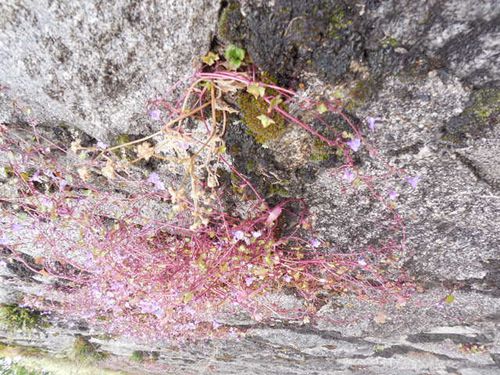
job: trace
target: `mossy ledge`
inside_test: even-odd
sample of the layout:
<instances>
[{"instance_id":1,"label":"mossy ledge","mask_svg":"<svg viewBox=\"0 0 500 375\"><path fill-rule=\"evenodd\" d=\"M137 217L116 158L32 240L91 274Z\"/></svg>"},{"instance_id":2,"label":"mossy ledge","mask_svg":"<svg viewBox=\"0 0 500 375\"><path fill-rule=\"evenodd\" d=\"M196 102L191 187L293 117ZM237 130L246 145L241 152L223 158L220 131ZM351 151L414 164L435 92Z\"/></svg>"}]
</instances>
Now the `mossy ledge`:
<instances>
[{"instance_id":1,"label":"mossy ledge","mask_svg":"<svg viewBox=\"0 0 500 375\"><path fill-rule=\"evenodd\" d=\"M275 113L268 116L275 122L267 127L264 127L261 122L257 117L262 114L266 114L269 106L264 99L260 98L256 99L253 95L246 93L241 93L238 98L237 102L241 112L243 123L247 126L249 134L253 136L256 142L260 144L264 144L269 141L278 138L283 132L285 128L285 121L283 117Z\"/></svg>"},{"instance_id":2,"label":"mossy ledge","mask_svg":"<svg viewBox=\"0 0 500 375\"><path fill-rule=\"evenodd\" d=\"M37 328L46 328L50 325L39 311L13 304L0 305L0 323L6 326L7 328L15 330L31 330Z\"/></svg>"}]
</instances>

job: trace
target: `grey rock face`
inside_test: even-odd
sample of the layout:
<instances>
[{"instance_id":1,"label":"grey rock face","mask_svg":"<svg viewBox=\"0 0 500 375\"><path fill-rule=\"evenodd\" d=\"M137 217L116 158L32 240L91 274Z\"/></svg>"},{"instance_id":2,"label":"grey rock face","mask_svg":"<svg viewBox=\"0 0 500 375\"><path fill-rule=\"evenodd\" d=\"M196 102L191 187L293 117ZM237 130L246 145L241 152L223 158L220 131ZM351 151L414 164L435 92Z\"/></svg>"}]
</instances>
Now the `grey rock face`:
<instances>
[{"instance_id":1,"label":"grey rock face","mask_svg":"<svg viewBox=\"0 0 500 375\"><path fill-rule=\"evenodd\" d=\"M403 180L390 180L385 182L382 190L388 192L395 189L399 195L396 204L407 220L408 252L409 269L418 274L430 276L432 280L469 281L481 282L489 272L487 264L498 258L500 249L500 238L496 229L500 226L500 203L496 181L499 169L493 162L500 151L497 140L499 134L485 134L482 140L471 140L467 146L451 146L441 138L441 129L453 115L461 112L466 103L468 93L457 79L444 81L432 71L427 78L414 80L387 79L377 101L371 102L362 114L384 117L375 133L368 138L392 166L406 169L409 175L420 175L421 181L415 190ZM381 236L379 220L385 214L379 206L370 204L362 190L348 194L342 193L342 188L329 170L325 170L305 191L317 219L317 224L325 238L335 243L343 245L369 243ZM373 168L367 155L363 155L366 171L370 172Z\"/></svg>"},{"instance_id":2,"label":"grey rock face","mask_svg":"<svg viewBox=\"0 0 500 375\"><path fill-rule=\"evenodd\" d=\"M408 62L408 57L414 55L417 59L426 60L430 66L447 68L459 77L475 85L481 85L499 79L499 71L498 60L494 57L498 52L498 42L500 7L497 1L470 1L451 0L447 1L429 1L425 2L405 1L367 2L366 11L366 25L370 25L372 31L367 36L367 45L369 49L373 49L385 39L392 38L395 47L402 47L410 53L402 58Z\"/></svg>"},{"instance_id":3,"label":"grey rock face","mask_svg":"<svg viewBox=\"0 0 500 375\"><path fill-rule=\"evenodd\" d=\"M42 332L16 334L0 331L0 335L8 337L5 341L35 346L60 354L71 350L74 334L81 334L87 337L103 351L114 354L120 361L115 360L115 368L143 374L203 374L210 372L221 374L286 374L307 375L312 373L324 375L330 374L417 375L426 374L480 374L493 375L498 372L498 357L499 349L498 324L484 317L496 309L490 299L475 295L468 296L459 293L456 298L462 303L472 303L467 313L484 320L473 325L455 322L462 318L462 313L450 306L434 312L427 306L404 307L406 321L401 320L402 312L387 312L388 322L375 329L371 313L357 305L344 314L334 315L338 320L347 318L351 323L351 330L336 331L338 327L330 323L322 325L319 329L301 326L279 325L252 328L243 339L213 340L209 342L187 344L180 347L166 344L147 345L123 339L99 337L98 333L81 327L59 325ZM158 361L145 368L127 359L137 350L158 352ZM427 324L415 329L414 322Z\"/></svg>"},{"instance_id":4,"label":"grey rock face","mask_svg":"<svg viewBox=\"0 0 500 375\"><path fill-rule=\"evenodd\" d=\"M0 84L7 87L10 97L32 109L32 114L40 121L54 125L65 124L76 127L101 140L108 140L120 133L143 134L150 130L151 124L147 114L148 101L161 94L171 85L189 75L197 64L197 58L207 51L216 23L219 4L217 0L163 1L91 1L87 2L59 1L30 1L8 0L0 4Z\"/></svg>"},{"instance_id":5,"label":"grey rock face","mask_svg":"<svg viewBox=\"0 0 500 375\"><path fill-rule=\"evenodd\" d=\"M223 12L219 29L219 37L246 46L256 63L282 79L299 78L297 73L303 70L313 70L322 78L329 81L336 80L347 73L351 59L360 57L363 45L361 36L353 31L359 18L356 7L340 0L330 1L315 0L309 1L280 0L270 2L252 1L232 2Z\"/></svg>"},{"instance_id":6,"label":"grey rock face","mask_svg":"<svg viewBox=\"0 0 500 375\"><path fill-rule=\"evenodd\" d=\"M234 1L226 8L219 32L220 37L243 45L249 50L257 64L286 80L296 80L304 71L313 73L327 82L339 82L351 74L350 65L354 62L365 62L375 75L397 72L403 70L419 70L422 66L445 67L461 78L474 85L481 86L488 82L499 80L498 38L500 31L500 6L496 0L477 1L443 0L419 1L406 0L374 1L363 0L351 1L309 1L279 0L267 2L250 0L240 2Z\"/></svg>"},{"instance_id":7,"label":"grey rock face","mask_svg":"<svg viewBox=\"0 0 500 375\"><path fill-rule=\"evenodd\" d=\"M353 96L358 91L354 114L383 159L396 168L403 168L409 176L419 175L422 180L415 191L403 180L390 179L378 188L386 194L393 189L399 194L396 204L407 221L407 264L413 273L431 282L446 280L468 284L491 291L491 282L484 281L493 274L490 264L499 256L500 239L495 228L499 227L498 169L498 128L500 112L499 67L497 36L499 29L500 5L495 1L462 2L458 1L412 1L302 2L279 0L272 2L250 1L232 3L224 10L218 36L244 44L257 63L287 81L290 76L298 78L304 70L315 75L307 81L312 84L318 77L325 82L338 82L349 87L354 79L359 83L376 80L374 87L357 86L349 92ZM383 243L387 227L379 224L388 214L374 202L365 188L345 194L344 185L332 169L323 167L316 171L317 178L311 182L310 174L293 182L306 198L316 219L315 224L321 236L346 252L348 248ZM360 164L367 173L380 173L380 167L361 149ZM363 120L366 116L383 117L376 134L370 134ZM292 143L282 139L270 148L277 161L288 153L279 147ZM297 154L297 147L289 147Z\"/></svg>"}]
</instances>

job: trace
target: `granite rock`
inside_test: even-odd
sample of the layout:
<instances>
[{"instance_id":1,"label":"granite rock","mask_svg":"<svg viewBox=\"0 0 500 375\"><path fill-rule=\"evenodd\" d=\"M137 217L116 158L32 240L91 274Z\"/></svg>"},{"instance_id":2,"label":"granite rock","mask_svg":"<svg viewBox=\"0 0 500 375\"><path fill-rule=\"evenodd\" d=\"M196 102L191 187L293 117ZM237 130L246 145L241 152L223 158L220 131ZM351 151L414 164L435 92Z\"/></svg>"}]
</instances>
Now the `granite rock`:
<instances>
[{"instance_id":1,"label":"granite rock","mask_svg":"<svg viewBox=\"0 0 500 375\"><path fill-rule=\"evenodd\" d=\"M6 0L0 6L0 84L19 108L19 116L24 119L35 118L40 122L57 126L63 124L77 127L101 141L109 141L119 134L147 134L156 124L148 116L148 102L163 94L169 86L190 76L198 64L198 58L208 51L217 20L219 1L192 0L179 2L171 0L153 1L94 1L88 2L54 1Z\"/></svg>"}]
</instances>

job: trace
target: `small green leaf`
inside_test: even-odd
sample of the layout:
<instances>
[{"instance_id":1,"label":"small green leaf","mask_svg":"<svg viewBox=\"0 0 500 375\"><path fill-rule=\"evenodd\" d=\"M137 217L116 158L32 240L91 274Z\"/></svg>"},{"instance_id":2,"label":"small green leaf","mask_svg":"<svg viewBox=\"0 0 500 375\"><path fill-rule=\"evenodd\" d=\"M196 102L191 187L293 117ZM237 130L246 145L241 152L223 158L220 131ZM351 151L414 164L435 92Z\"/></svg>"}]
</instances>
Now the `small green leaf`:
<instances>
[{"instance_id":1,"label":"small green leaf","mask_svg":"<svg viewBox=\"0 0 500 375\"><path fill-rule=\"evenodd\" d=\"M272 266L273 264L272 260L271 255L269 252L265 257L265 261L268 266Z\"/></svg>"},{"instance_id":2,"label":"small green leaf","mask_svg":"<svg viewBox=\"0 0 500 375\"><path fill-rule=\"evenodd\" d=\"M336 90L332 95L333 98L339 99L343 99L345 97L345 93L340 90Z\"/></svg>"},{"instance_id":3,"label":"small green leaf","mask_svg":"<svg viewBox=\"0 0 500 375\"><path fill-rule=\"evenodd\" d=\"M117 146L118 145L122 145L130 142L130 138L128 134L120 134L116 139Z\"/></svg>"},{"instance_id":4,"label":"small green leaf","mask_svg":"<svg viewBox=\"0 0 500 375\"><path fill-rule=\"evenodd\" d=\"M20 213L16 215L19 220L25 222L23 221L27 221L29 218L28 214L27 214L24 212L20 212Z\"/></svg>"},{"instance_id":5,"label":"small green leaf","mask_svg":"<svg viewBox=\"0 0 500 375\"><path fill-rule=\"evenodd\" d=\"M263 114L256 117L258 118L256 119L260 120L261 123L264 128L266 128L270 126L271 124L275 124L275 121L270 118L267 116Z\"/></svg>"},{"instance_id":6,"label":"small green leaf","mask_svg":"<svg viewBox=\"0 0 500 375\"><path fill-rule=\"evenodd\" d=\"M225 145L221 145L223 146L219 146L216 150L216 151L218 154L222 154L226 153L227 149Z\"/></svg>"},{"instance_id":7,"label":"small green leaf","mask_svg":"<svg viewBox=\"0 0 500 375\"><path fill-rule=\"evenodd\" d=\"M30 174L26 172L21 172L20 175L21 179L25 182L29 181L30 177Z\"/></svg>"},{"instance_id":8,"label":"small green leaf","mask_svg":"<svg viewBox=\"0 0 500 375\"><path fill-rule=\"evenodd\" d=\"M324 103L322 103L318 105L316 109L318 112L318 113L322 114L328 111L328 109Z\"/></svg>"},{"instance_id":9,"label":"small green leaf","mask_svg":"<svg viewBox=\"0 0 500 375\"><path fill-rule=\"evenodd\" d=\"M357 188L360 188L358 187L362 186L363 183L361 179L357 178L353 181L353 185Z\"/></svg>"},{"instance_id":10,"label":"small green leaf","mask_svg":"<svg viewBox=\"0 0 500 375\"><path fill-rule=\"evenodd\" d=\"M211 51L208 54L202 57L202 61L206 64L210 66L214 64L215 62L219 60L219 55Z\"/></svg>"},{"instance_id":11,"label":"small green leaf","mask_svg":"<svg viewBox=\"0 0 500 375\"><path fill-rule=\"evenodd\" d=\"M283 102L283 100L280 95L276 95L270 102L270 103L269 107L268 112L270 112L276 107Z\"/></svg>"},{"instance_id":12,"label":"small green leaf","mask_svg":"<svg viewBox=\"0 0 500 375\"><path fill-rule=\"evenodd\" d=\"M251 83L247 88L247 92L251 94L257 99L260 97L264 97L265 93L265 87L260 86L258 83Z\"/></svg>"},{"instance_id":13,"label":"small green leaf","mask_svg":"<svg viewBox=\"0 0 500 375\"><path fill-rule=\"evenodd\" d=\"M194 294L192 292L188 292L183 295L183 303L187 304L188 303L194 298Z\"/></svg>"},{"instance_id":14,"label":"small green leaf","mask_svg":"<svg viewBox=\"0 0 500 375\"><path fill-rule=\"evenodd\" d=\"M228 63L231 70L237 70L241 65L245 57L245 50L235 46L235 45L230 44L226 49L224 55Z\"/></svg>"},{"instance_id":15,"label":"small green leaf","mask_svg":"<svg viewBox=\"0 0 500 375\"><path fill-rule=\"evenodd\" d=\"M213 83L209 81L204 81L200 83L200 86L207 89L208 90L210 90L213 85Z\"/></svg>"},{"instance_id":16,"label":"small green leaf","mask_svg":"<svg viewBox=\"0 0 500 375\"><path fill-rule=\"evenodd\" d=\"M205 273L207 271L207 267L206 263L203 259L199 259L197 263L197 265L201 272Z\"/></svg>"},{"instance_id":17,"label":"small green leaf","mask_svg":"<svg viewBox=\"0 0 500 375\"><path fill-rule=\"evenodd\" d=\"M353 134L349 132L345 131L342 132L342 137L346 139L351 139L353 138Z\"/></svg>"},{"instance_id":18,"label":"small green leaf","mask_svg":"<svg viewBox=\"0 0 500 375\"><path fill-rule=\"evenodd\" d=\"M454 302L455 301L455 297L451 294L450 293L447 297L446 295L445 302L445 303L450 304Z\"/></svg>"}]
</instances>

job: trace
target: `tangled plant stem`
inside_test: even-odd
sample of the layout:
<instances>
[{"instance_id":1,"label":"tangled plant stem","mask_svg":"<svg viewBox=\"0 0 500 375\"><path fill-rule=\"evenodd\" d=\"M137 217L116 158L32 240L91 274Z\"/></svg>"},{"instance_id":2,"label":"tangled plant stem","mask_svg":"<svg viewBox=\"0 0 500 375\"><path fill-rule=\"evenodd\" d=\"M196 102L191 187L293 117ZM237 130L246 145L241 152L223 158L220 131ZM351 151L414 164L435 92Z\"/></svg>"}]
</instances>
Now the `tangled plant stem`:
<instances>
[{"instance_id":1,"label":"tangled plant stem","mask_svg":"<svg viewBox=\"0 0 500 375\"><path fill-rule=\"evenodd\" d=\"M323 294L354 293L361 297L382 300L391 295L408 293L403 277L387 275L388 267L403 244L389 239L379 248L369 247L348 253L333 251L314 240L304 204L300 199L288 199L271 208L248 178L235 168L225 150L224 135L229 116L236 111L223 97L253 87L261 87L262 98L270 105L269 111L283 117L290 126L298 126L329 146L342 150L344 162L340 169L357 171L358 180L369 188L373 196L394 213L393 224L404 232L402 220L373 185L374 176L361 176L353 160L354 147L348 145L351 140L359 140L373 156L377 153L365 140L361 131L342 110L338 102L318 101L303 97L294 91L258 80L257 71L233 72L219 70L216 66L212 71L196 73L186 93L174 105L163 103L166 119L163 129L147 137L104 149L83 146L75 141L70 152L48 139L37 126L33 127L34 143L28 142L29 136L20 129L1 127L2 151L9 155L7 174L17 181L17 196L1 200L11 211L3 216L2 245L9 248L14 259L22 260L19 248L34 240L43 251L34 264L24 263L31 271L58 280L59 285L28 301L32 306L87 320L111 334L124 334L148 340L162 338L179 340L225 335L233 330L220 323L221 316L243 311L259 322L277 318L295 321L309 321L316 313L315 302ZM222 166L233 172L252 196L252 206L245 217L228 214L224 187L220 184L217 169ZM320 123L328 125L322 115L325 110L339 115L350 127L350 134L335 132L331 139L276 103L278 98L288 105L295 104L302 112L312 112ZM134 170L134 164L151 159L174 161L183 168L185 179L167 188L157 175L148 177ZM301 297L305 303L291 308L280 305L268 297L285 290ZM149 203L158 204L172 214L155 217L145 214ZM136 146L137 157L132 161L118 157L112 152ZM294 216L295 227L282 231L280 219ZM19 237L19 224L30 229L30 239ZM399 170L388 166L388 174L402 174ZM73 168L67 158L77 160L78 168ZM168 147L174 148L174 154L163 155ZM105 188L101 180L105 177L111 188ZM297 211L291 206L303 207Z\"/></svg>"}]
</instances>

